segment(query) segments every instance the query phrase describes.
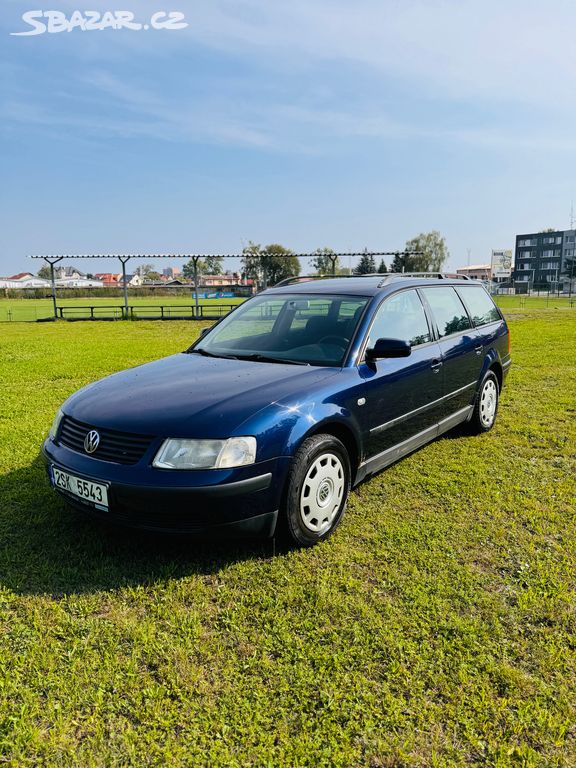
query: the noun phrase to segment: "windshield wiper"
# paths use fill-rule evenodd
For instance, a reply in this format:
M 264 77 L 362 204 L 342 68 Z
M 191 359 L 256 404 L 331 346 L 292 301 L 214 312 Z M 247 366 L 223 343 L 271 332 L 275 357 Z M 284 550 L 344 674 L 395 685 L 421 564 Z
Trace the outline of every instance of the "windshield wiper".
M 242 355 L 238 355 L 236 359 L 260 362 L 267 362 L 283 364 L 288 364 L 309 366 L 309 363 L 297 360 L 280 358 L 271 356 L 264 355 L 257 353 Z
M 201 347 L 197 347 L 192 349 L 188 350 L 188 353 L 194 353 L 209 357 L 217 358 L 232 359 L 238 359 L 236 356 L 223 354 L 219 354 L 211 352 Z

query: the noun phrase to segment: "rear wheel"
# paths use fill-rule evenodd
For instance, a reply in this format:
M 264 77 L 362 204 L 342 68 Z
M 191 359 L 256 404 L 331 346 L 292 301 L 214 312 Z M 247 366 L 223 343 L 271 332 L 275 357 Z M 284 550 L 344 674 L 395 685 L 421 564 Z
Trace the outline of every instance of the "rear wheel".
M 470 422 L 470 428 L 473 433 L 481 433 L 489 431 L 493 427 L 497 415 L 499 399 L 499 387 L 498 380 L 493 371 L 488 371 L 483 380 L 477 395 L 472 416 Z
M 301 546 L 311 546 L 329 537 L 339 523 L 344 513 L 350 488 L 350 461 L 344 445 L 332 435 L 320 434 L 308 438 L 303 442 L 294 459 L 288 480 L 283 511 L 283 522 L 292 541 Z

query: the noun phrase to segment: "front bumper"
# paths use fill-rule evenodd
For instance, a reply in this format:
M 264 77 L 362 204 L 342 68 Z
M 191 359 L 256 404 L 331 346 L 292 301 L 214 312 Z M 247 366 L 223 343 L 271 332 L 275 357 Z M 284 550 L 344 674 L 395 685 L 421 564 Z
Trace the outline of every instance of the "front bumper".
M 102 510 L 60 489 L 55 489 L 74 508 L 113 523 L 147 530 L 178 533 L 273 536 L 289 461 L 281 458 L 233 469 L 184 472 L 154 469 L 143 462 L 129 466 L 96 460 L 59 445 L 48 439 L 43 445 L 43 454 L 49 476 L 51 465 L 87 480 L 108 484 L 109 509 Z

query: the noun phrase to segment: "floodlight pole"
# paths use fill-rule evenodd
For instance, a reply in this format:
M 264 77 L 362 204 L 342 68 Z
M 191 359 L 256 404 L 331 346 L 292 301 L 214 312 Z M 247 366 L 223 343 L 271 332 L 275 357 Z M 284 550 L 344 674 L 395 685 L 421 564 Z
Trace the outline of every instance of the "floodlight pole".
M 123 284 L 124 306 L 124 319 L 128 319 L 129 312 L 128 299 L 126 272 L 126 264 L 129 260 L 131 256 L 119 256 L 118 258 L 122 265 Z
M 48 264 L 50 268 L 51 284 L 53 307 L 54 317 L 56 320 L 58 316 L 57 311 L 57 303 L 56 290 L 54 270 L 54 265 L 63 260 L 63 256 L 59 257 L 43 257 L 43 260 Z

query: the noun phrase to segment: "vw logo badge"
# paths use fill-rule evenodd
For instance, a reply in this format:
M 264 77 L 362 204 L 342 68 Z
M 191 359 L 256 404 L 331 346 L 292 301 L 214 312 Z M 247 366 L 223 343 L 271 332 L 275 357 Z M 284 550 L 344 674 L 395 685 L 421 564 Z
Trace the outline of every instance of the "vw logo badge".
M 91 454 L 95 452 L 98 447 L 100 440 L 100 436 L 98 432 L 92 429 L 86 436 L 84 442 L 84 448 L 87 453 Z

